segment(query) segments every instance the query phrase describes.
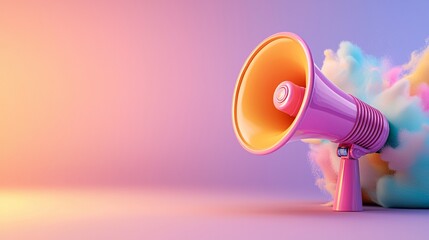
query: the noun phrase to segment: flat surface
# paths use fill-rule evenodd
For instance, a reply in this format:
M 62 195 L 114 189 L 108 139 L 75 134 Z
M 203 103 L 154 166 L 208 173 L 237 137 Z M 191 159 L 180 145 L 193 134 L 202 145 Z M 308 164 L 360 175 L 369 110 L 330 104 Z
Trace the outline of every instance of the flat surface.
M 101 190 L 0 190 L 0 239 L 311 239 L 376 239 L 427 239 L 429 235 L 429 210 L 389 209 L 374 207 L 365 207 L 365 212 L 355 213 L 342 213 L 332 212 L 329 207 L 308 197 L 300 197 L 268 196 L 264 194 L 241 194 L 229 192 L 218 192 L 214 193 L 190 191 L 169 191 L 109 189 Z

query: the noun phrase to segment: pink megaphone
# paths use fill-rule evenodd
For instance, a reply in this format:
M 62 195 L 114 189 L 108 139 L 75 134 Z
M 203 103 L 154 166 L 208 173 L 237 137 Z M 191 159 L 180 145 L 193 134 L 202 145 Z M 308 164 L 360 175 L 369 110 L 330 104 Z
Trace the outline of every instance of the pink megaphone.
M 337 211 L 362 211 L 362 197 L 360 185 L 358 158 L 366 154 L 379 151 L 386 143 L 389 133 L 389 123 L 382 113 L 357 98 L 342 91 L 324 76 L 314 63 L 309 49 L 305 42 L 297 35 L 290 33 L 280 33 L 272 36 L 263 41 L 251 54 L 243 66 L 236 85 L 233 101 L 233 124 L 236 135 L 240 143 L 246 150 L 256 154 L 266 154 L 274 151 L 289 141 L 304 139 L 326 139 L 339 144 L 337 154 L 341 159 L 333 209 Z

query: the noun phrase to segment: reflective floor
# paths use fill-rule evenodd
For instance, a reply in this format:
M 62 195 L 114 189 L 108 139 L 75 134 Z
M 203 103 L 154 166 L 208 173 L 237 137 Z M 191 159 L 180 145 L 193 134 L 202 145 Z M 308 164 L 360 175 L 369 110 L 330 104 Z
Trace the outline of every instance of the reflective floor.
M 376 207 L 365 207 L 365 212 L 355 213 L 342 213 L 334 212 L 319 200 L 308 197 L 299 197 L 269 196 L 262 194 L 223 192 L 212 193 L 197 191 L 116 189 L 94 190 L 89 189 L 27 190 L 10 190 L 2 189 L 0 193 L 0 239 L 208 239 L 358 239 L 427 239 L 429 235 L 429 210 L 387 209 Z

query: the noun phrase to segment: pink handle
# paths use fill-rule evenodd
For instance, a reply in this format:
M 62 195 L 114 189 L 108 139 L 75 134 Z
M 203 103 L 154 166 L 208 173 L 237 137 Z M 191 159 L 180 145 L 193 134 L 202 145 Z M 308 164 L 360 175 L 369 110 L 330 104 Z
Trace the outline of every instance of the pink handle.
M 338 177 L 335 196 L 333 206 L 333 210 L 338 211 L 347 211 L 351 212 L 362 211 L 362 196 L 360 184 L 359 169 L 359 164 L 358 160 L 348 157 L 341 157 L 340 167 Z

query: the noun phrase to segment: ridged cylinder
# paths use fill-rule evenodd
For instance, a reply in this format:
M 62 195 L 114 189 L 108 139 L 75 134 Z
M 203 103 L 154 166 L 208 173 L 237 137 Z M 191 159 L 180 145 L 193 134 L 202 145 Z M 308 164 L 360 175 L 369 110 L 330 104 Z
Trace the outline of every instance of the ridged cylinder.
M 370 152 L 376 152 L 382 148 L 386 142 L 389 132 L 389 125 L 387 120 L 385 116 L 378 110 L 374 108 L 355 97 L 351 95 L 354 99 L 356 104 L 357 110 L 357 114 L 355 123 L 352 129 L 348 135 L 344 138 L 338 141 L 338 142 L 342 143 L 355 144 L 366 149 Z

